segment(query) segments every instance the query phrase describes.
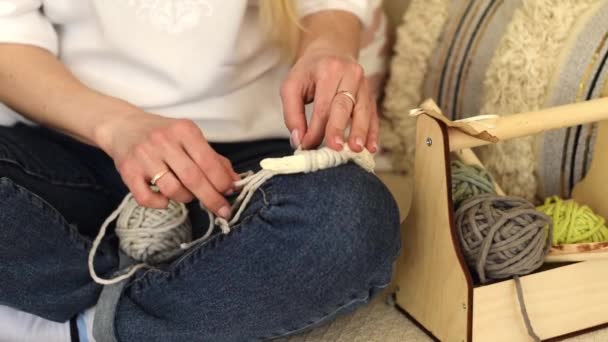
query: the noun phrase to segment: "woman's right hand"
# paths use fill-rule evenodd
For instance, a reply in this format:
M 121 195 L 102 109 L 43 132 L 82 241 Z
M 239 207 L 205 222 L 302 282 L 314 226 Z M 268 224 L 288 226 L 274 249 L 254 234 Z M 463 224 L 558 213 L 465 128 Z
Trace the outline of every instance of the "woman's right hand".
M 200 128 L 190 120 L 168 118 L 136 110 L 132 114 L 122 116 L 97 128 L 97 143 L 113 160 L 124 182 L 140 205 L 155 208 L 166 208 L 170 199 L 185 203 L 197 198 L 207 209 L 224 218 L 229 218 L 231 214 L 229 205 L 224 196 L 234 191 L 233 183 L 240 178 L 233 169 L 229 160 L 215 152 L 205 138 Z M 150 179 L 164 170 L 170 170 L 156 182 L 161 193 L 153 192 L 150 187 Z

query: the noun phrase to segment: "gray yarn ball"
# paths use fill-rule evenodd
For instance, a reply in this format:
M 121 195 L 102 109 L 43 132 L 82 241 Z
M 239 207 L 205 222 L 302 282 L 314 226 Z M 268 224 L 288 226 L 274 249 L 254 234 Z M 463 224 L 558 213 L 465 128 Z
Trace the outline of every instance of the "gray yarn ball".
M 551 237 L 553 226 L 551 219 L 546 215 L 536 210 L 532 204 L 524 199 L 516 197 L 507 197 L 490 194 L 482 194 L 464 201 L 455 213 L 455 222 L 464 255 L 469 267 L 475 270 L 479 277 L 481 283 L 531 273 L 542 265 L 551 245 Z
M 192 241 L 192 229 L 191 224 L 187 216 L 188 212 L 184 204 L 170 200 L 167 209 L 160 209 L 146 208 L 138 205 L 134 198 L 130 198 L 126 203 L 117 220 L 116 233 L 119 238 L 121 249 L 133 259 L 151 264 L 159 264 L 170 260 L 183 252 L 179 245 Z

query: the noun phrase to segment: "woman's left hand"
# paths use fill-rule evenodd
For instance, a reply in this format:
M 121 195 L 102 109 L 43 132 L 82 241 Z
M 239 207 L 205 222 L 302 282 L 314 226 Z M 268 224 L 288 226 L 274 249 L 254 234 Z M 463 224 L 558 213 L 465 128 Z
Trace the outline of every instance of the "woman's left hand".
M 308 149 L 317 147 L 325 139 L 326 145 L 335 150 L 341 150 L 346 140 L 352 151 L 360 152 L 365 146 L 372 153 L 376 152 L 379 126 L 379 122 L 375 98 L 371 92 L 362 67 L 355 58 L 349 55 L 337 53 L 330 48 L 307 51 L 298 59 L 281 86 L 281 94 L 284 111 L 285 122 L 291 133 L 292 145 Z M 313 102 L 313 110 L 310 123 L 307 124 L 303 105 Z M 349 137 L 343 136 L 350 122 Z

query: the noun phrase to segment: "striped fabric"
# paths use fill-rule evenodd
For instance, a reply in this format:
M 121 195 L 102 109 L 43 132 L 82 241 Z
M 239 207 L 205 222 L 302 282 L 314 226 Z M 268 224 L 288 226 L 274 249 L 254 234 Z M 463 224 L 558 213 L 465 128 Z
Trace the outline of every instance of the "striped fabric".
M 483 113 L 486 72 L 492 58 L 496 58 L 496 49 L 512 19 L 514 11 L 522 6 L 522 0 L 452 0 L 450 6 L 450 16 L 438 45 L 431 58 L 423 89 L 423 97 L 435 99 L 446 116 L 452 119 L 460 119 Z M 560 48 L 560 60 L 547 90 L 546 107 L 581 101 L 599 97 L 603 89 L 608 87 L 608 1 L 598 1 L 577 22 L 566 44 Z M 593 124 L 555 131 L 536 138 L 536 155 L 528 161 L 535 166 L 538 187 L 536 196 L 540 198 L 555 195 L 568 198 L 575 184 L 583 178 L 591 164 L 596 130 Z
M 455 0 L 451 2 L 450 17 L 439 45 L 432 56 L 430 67 L 424 87 L 424 98 L 434 98 L 446 116 L 452 119 L 458 119 L 479 114 L 480 110 L 485 72 L 497 46 L 512 15 L 514 10 L 521 5 L 521 0 Z
M 591 10 L 587 12 L 585 17 L 580 19 L 578 25 L 564 50 L 560 65 L 550 86 L 545 106 L 547 107 L 588 100 L 602 96 L 608 96 L 608 1 L 601 1 Z M 575 184 L 585 176 L 591 164 L 596 133 L 596 124 L 590 124 L 546 133 L 543 139 L 539 139 L 537 148 L 539 159 L 538 174 L 540 182 L 538 192 L 541 197 L 556 195 L 563 197 L 569 197 Z

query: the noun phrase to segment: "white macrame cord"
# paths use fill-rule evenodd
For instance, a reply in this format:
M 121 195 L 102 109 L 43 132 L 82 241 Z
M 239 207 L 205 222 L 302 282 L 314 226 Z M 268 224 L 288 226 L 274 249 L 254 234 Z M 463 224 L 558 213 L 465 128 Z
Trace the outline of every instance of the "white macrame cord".
M 185 205 L 171 200 L 167 209 L 155 209 L 139 206 L 129 192 L 118 207 L 103 223 L 94 241 L 88 257 L 89 273 L 96 283 L 107 285 L 114 284 L 129 278 L 139 270 L 171 259 L 197 244 L 208 239 L 217 225 L 224 234 L 228 234 L 233 226 L 237 223 L 256 190 L 266 181 L 276 175 L 313 172 L 338 166 L 352 161 L 369 172 L 373 172 L 375 165 L 373 155 L 365 149 L 361 152 L 353 152 L 346 145 L 342 151 L 336 151 L 326 147 L 316 150 L 296 150 L 294 155 L 280 158 L 268 158 L 261 161 L 261 169 L 258 173 L 249 172 L 241 175 L 242 179 L 234 183 L 240 193 L 232 205 L 233 216 L 228 220 L 218 217 L 205 208 L 209 218 L 209 225 L 205 234 L 192 242 L 192 231 Z M 93 263 L 96 252 L 109 226 L 116 219 L 116 232 L 121 250 L 139 263 L 121 271 L 121 275 L 105 280 L 96 274 Z

